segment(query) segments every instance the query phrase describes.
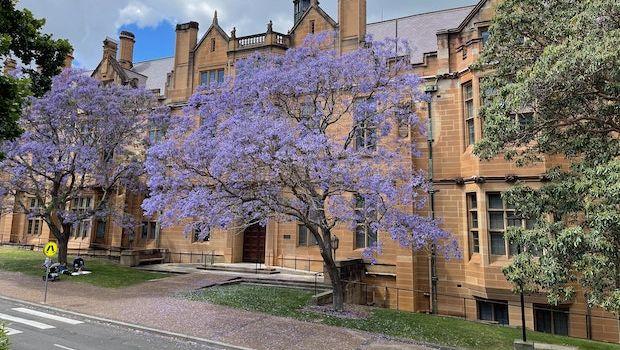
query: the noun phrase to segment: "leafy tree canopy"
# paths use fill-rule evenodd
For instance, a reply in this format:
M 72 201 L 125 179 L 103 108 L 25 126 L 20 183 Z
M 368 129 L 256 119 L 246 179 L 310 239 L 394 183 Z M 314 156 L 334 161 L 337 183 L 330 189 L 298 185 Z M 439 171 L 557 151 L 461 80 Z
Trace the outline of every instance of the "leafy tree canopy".
M 40 97 L 50 89 L 52 77 L 60 73 L 66 57 L 72 50 L 70 43 L 64 39 L 54 40 L 51 35 L 40 33 L 45 23 L 45 19 L 36 19 L 28 9 L 20 10 L 16 9 L 17 0 L 0 0 L 0 60 L 4 61 L 8 57 L 17 58 L 26 66 L 20 67 L 20 75 L 0 75 L 0 140 L 13 138 L 19 135 L 20 131 L 17 124 L 25 98 L 31 94 Z
M 485 69 L 488 74 L 482 81 L 484 103 L 481 114 L 484 119 L 484 138 L 476 147 L 477 154 L 486 160 L 501 154 L 523 166 L 540 160 L 565 161 L 568 166 L 551 170 L 548 175 L 549 182 L 536 190 L 521 184 L 505 195 L 523 215 L 538 222 L 534 230 L 516 229 L 509 232 L 509 238 L 521 244 L 523 251 L 504 272 L 518 290 L 547 292 L 551 302 L 556 303 L 572 299 L 579 284 L 590 305 L 597 305 L 616 312 L 620 311 L 620 189 L 620 137 L 620 2 L 613 0 L 548 0 L 505 0 L 500 2 L 490 31 L 491 35 L 476 69 Z

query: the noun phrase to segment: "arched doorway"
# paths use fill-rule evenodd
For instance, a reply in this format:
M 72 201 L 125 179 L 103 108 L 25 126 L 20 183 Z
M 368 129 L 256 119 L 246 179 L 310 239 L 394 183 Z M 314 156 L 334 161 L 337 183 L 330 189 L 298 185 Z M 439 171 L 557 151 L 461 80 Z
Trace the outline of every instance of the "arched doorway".
M 243 262 L 260 263 L 265 263 L 265 248 L 266 232 L 266 228 L 257 224 L 249 227 L 244 231 L 243 248 Z

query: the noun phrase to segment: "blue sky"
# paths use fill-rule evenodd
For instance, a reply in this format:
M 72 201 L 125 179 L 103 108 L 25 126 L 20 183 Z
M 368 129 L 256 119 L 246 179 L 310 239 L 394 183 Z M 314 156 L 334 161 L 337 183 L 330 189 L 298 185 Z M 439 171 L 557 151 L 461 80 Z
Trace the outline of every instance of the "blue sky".
M 134 49 L 134 61 L 137 62 L 174 55 L 175 35 L 173 26 L 167 22 L 162 22 L 157 25 L 158 26 L 141 28 L 135 24 L 123 25 L 118 31 L 127 30 L 134 33 L 139 40 L 136 41 Z
M 235 25 L 238 35 L 248 35 L 265 31 L 267 21 L 273 20 L 275 30 L 286 33 L 292 25 L 293 0 L 108 0 L 104 1 L 86 0 L 21 0 L 18 6 L 28 8 L 38 17 L 43 17 L 47 20 L 45 30 L 55 36 L 69 39 L 75 49 L 76 65 L 83 68 L 93 68 L 100 61 L 102 42 L 107 36 L 116 39 L 120 30 L 129 30 L 136 34 L 136 47 L 134 51 L 134 62 L 170 56 L 174 55 L 174 25 L 192 20 L 199 22 L 201 30 L 205 30 L 209 27 L 214 11 L 218 10 L 219 23 L 228 33 Z M 477 0 L 368 0 L 368 22 L 405 16 L 418 13 L 475 4 Z M 337 20 L 337 0 L 321 0 L 320 4 L 333 18 Z

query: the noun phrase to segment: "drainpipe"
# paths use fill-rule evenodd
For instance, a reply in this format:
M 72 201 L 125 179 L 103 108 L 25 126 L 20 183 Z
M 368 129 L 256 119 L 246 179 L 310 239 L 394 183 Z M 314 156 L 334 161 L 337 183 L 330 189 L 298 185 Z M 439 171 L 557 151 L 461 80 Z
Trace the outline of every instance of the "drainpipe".
M 427 86 L 425 90 L 430 96 L 428 103 L 427 101 L 428 117 L 427 137 L 428 147 L 428 174 L 430 186 L 429 192 L 430 206 L 430 216 L 433 221 L 435 218 L 435 198 L 433 156 L 433 141 L 434 143 L 433 135 L 432 112 L 432 92 L 437 91 L 437 85 L 433 85 L 431 86 Z M 437 285 L 438 279 L 437 275 L 436 258 L 437 256 L 436 247 L 433 243 L 431 247 L 430 265 L 429 274 L 430 272 L 431 296 L 431 312 L 436 315 L 438 311 L 437 300 Z

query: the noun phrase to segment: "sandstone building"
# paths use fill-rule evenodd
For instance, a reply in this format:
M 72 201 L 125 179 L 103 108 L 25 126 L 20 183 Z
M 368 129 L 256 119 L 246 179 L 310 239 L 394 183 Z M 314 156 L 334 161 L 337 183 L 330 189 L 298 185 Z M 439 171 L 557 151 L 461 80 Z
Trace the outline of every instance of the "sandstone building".
M 220 27 L 216 13 L 207 30 L 199 38 L 199 23 L 191 22 L 177 25 L 174 57 L 133 63 L 134 34 L 122 31 L 118 42 L 108 38 L 103 43 L 103 57 L 91 75 L 102 81 L 144 87 L 157 93 L 161 101 L 179 113 L 194 90 L 200 85 L 223 80 L 225 75 L 234 75 L 235 61 L 258 51 L 277 53 L 299 45 L 307 34 L 333 30 L 337 35 L 337 49 L 342 52 L 356 48 L 368 34 L 376 39 L 391 38 L 407 39 L 412 46 L 411 69 L 424 78 L 431 100 L 416 111 L 430 122 L 429 139 L 409 136 L 423 155 L 412 160 L 414 167 L 429 169 L 434 185 L 433 214 L 443 221 L 443 226 L 457 237 L 464 256 L 459 260 L 438 260 L 438 309 L 439 313 L 520 326 L 521 318 L 518 295 L 513 294 L 500 269 L 511 259 L 512 248 L 503 238 L 508 226 L 529 224 L 513 215 L 513 210 L 502 201 L 500 194 L 518 180 L 536 186 L 543 180 L 542 174 L 562 161 L 552 157 L 533 166 L 521 168 L 503 160 L 482 161 L 472 154 L 473 145 L 482 135 L 481 119 L 477 115 L 481 102 L 480 81 L 485 76 L 470 69 L 484 47 L 496 0 L 482 0 L 476 5 L 413 15 L 375 23 L 366 23 L 366 0 L 338 0 L 338 18 L 333 18 L 324 11 L 317 0 L 293 0 L 294 26 L 286 33 L 275 32 L 269 22 L 264 33 L 239 36 L 234 29 L 229 34 Z M 180 255 L 171 254 L 172 261 L 198 262 L 206 256 L 225 262 L 263 262 L 267 265 L 322 272 L 322 261 L 317 247 L 302 226 L 295 223 L 270 223 L 265 227 L 251 227 L 242 232 L 213 232 L 205 239 L 183 233 L 183 228 L 161 229 L 155 219 L 143 218 L 141 227 L 131 230 L 124 230 L 105 221 L 86 222 L 75 230 L 69 246 L 75 249 L 133 250 L 161 248 Z M 386 235 L 379 233 L 378 239 L 384 242 L 383 254 L 379 256 L 377 264 L 367 264 L 364 282 L 381 288 L 373 289 L 372 298 L 399 310 L 426 311 L 430 306 L 430 267 L 428 255 L 401 248 Z M 555 333 L 614 342 L 620 342 L 618 321 L 600 310 L 588 310 L 580 296 L 572 303 L 556 307 L 548 306 L 543 296 L 527 296 L 526 321 L 529 328 Z M 0 218 L 0 242 L 40 244 L 48 240 L 49 233 L 41 221 L 16 212 Z M 340 238 L 337 260 L 359 259 L 368 240 L 360 241 L 352 231 L 341 230 L 334 233 Z M 137 213 L 142 199 L 139 195 L 124 192 L 115 199 Z M 161 130 L 151 130 L 149 136 L 154 142 L 163 135 Z M 91 206 L 95 198 L 85 196 L 80 206 Z

